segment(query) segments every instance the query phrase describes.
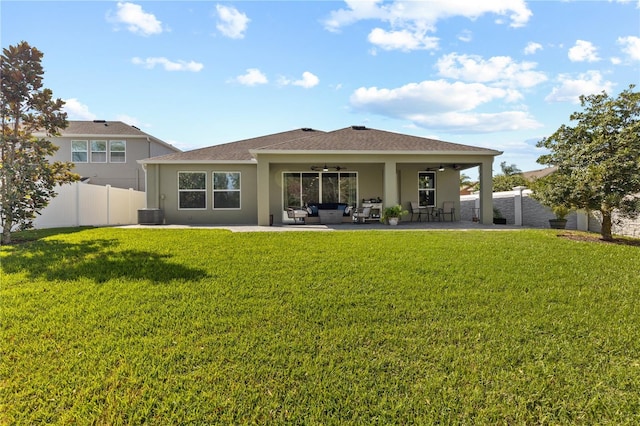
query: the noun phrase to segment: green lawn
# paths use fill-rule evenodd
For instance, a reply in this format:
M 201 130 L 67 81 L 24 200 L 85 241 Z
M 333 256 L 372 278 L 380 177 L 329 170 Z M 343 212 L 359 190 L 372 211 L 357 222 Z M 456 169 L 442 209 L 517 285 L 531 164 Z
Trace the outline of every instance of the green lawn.
M 44 232 L 31 241 L 1 248 L 2 281 L 0 291 L 0 424 L 322 424 L 640 424 L 640 247 L 568 240 L 549 230 L 488 232 L 476 231 L 400 232 L 396 231 L 241 233 L 202 229 L 175 230 L 102 228 Z

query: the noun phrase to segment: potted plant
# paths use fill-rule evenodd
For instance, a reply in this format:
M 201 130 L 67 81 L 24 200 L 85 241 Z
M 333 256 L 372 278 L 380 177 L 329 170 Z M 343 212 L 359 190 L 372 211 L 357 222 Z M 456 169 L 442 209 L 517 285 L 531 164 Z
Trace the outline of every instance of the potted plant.
M 565 229 L 567 221 L 566 216 L 571 212 L 571 206 L 566 203 L 568 183 L 560 178 L 555 175 L 555 173 L 533 181 L 530 185 L 533 191 L 531 196 L 538 201 L 544 206 L 549 207 L 555 216 L 555 218 L 549 220 L 550 227 L 553 229 Z
M 384 208 L 380 221 L 384 223 L 388 223 L 390 225 L 397 225 L 399 220 L 400 216 L 407 214 L 408 212 L 407 210 L 403 209 L 401 205 L 397 205 L 393 206 Z
M 506 225 L 507 221 L 507 219 L 502 216 L 501 212 L 498 208 L 494 206 L 493 209 L 493 223 L 496 224 Z
M 565 229 L 567 221 L 566 216 L 569 214 L 570 210 L 567 206 L 563 205 L 555 205 L 550 208 L 556 217 L 553 219 L 549 219 L 549 224 L 552 229 Z

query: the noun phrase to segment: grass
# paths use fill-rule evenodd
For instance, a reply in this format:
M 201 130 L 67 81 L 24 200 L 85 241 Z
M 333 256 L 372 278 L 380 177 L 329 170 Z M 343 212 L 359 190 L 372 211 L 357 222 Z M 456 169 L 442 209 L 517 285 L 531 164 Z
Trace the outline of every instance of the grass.
M 549 231 L 482 232 L 468 231 L 416 232 L 388 231 L 264 233 L 237 234 L 218 230 L 101 229 L 66 230 L 22 237 L 23 243 L 1 248 L 0 423 L 9 424 L 345 424 L 639 424 L 640 415 L 640 250 L 637 246 L 601 244 L 564 239 Z

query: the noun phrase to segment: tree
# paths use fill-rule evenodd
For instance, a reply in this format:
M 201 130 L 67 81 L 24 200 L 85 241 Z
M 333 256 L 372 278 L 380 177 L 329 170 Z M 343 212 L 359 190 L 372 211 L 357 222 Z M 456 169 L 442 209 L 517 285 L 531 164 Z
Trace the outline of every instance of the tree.
M 514 187 L 526 185 L 526 181 L 522 175 L 522 171 L 514 164 L 508 165 L 505 160 L 500 164 L 502 173 L 494 176 L 493 181 L 493 192 L 507 191 L 511 191 Z
M 546 148 L 551 152 L 538 158 L 537 163 L 559 167 L 555 173 L 543 179 L 537 191 L 549 204 L 555 204 L 593 211 L 599 211 L 602 216 L 601 236 L 605 240 L 612 240 L 612 213 L 617 209 L 623 216 L 636 217 L 640 212 L 640 93 L 632 91 L 635 85 L 631 85 L 616 98 L 609 97 L 606 92 L 580 97 L 580 101 L 584 111 L 572 113 L 570 120 L 576 122 L 576 126 L 563 125 L 550 136 L 541 140 L 536 146 Z
M 56 162 L 49 163 L 48 158 L 59 149 L 47 139 L 35 137 L 33 132 L 41 132 L 48 136 L 59 135 L 58 130 L 67 127 L 66 113 L 60 111 L 65 103 L 60 99 L 53 100 L 51 89 L 42 88 L 43 68 L 40 62 L 44 54 L 24 41 L 17 45 L 4 48 L 0 60 L 1 73 L 0 78 L 0 107 L 2 135 L 0 142 L 0 154 L 2 161 L 0 165 L 0 225 L 2 229 L 2 244 L 10 244 L 12 229 L 29 229 L 35 216 L 47 205 L 50 199 L 56 195 L 54 188 L 56 184 L 68 183 L 79 179 L 78 175 L 71 173 L 72 163 Z

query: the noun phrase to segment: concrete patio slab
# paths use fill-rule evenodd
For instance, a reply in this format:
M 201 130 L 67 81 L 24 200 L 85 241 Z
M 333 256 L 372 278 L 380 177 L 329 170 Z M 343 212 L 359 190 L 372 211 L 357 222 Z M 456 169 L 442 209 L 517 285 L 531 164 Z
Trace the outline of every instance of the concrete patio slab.
M 307 232 L 318 231 L 318 232 L 375 230 L 380 231 L 410 231 L 471 230 L 503 231 L 508 230 L 521 230 L 526 228 L 521 226 L 507 225 L 484 225 L 479 223 L 464 221 L 455 221 L 453 222 L 401 222 L 396 226 L 391 226 L 380 223 L 370 223 L 358 224 L 346 223 L 330 225 L 312 224 L 308 225 L 302 224 L 289 224 L 269 226 L 245 225 L 129 225 L 121 226 L 121 228 L 168 229 L 224 229 L 233 232 Z

